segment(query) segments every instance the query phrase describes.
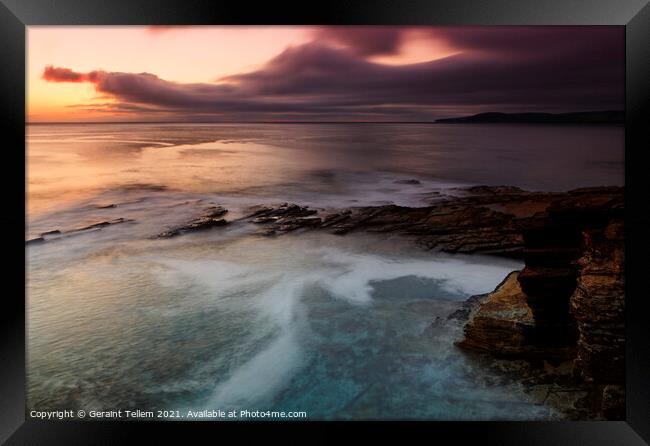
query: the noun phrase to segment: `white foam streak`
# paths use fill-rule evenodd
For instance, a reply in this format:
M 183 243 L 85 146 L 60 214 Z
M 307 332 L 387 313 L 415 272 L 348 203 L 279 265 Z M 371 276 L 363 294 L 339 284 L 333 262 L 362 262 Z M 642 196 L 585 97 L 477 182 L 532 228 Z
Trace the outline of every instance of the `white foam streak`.
M 293 373 L 301 365 L 301 350 L 294 330 L 288 330 L 276 338 L 263 350 L 239 368 L 226 380 L 217 386 L 213 396 L 208 403 L 208 407 L 220 408 L 239 407 L 246 404 L 252 404 L 261 400 L 265 400 L 273 396 L 275 392 L 283 387 L 291 377 Z
M 359 304 L 370 303 L 373 289 L 371 285 L 372 281 L 389 280 L 407 276 L 414 276 L 442 281 L 441 286 L 449 291 L 460 294 L 458 299 L 463 299 L 468 296 L 489 291 L 509 272 L 518 267 L 516 262 L 506 260 L 498 261 L 491 259 L 491 264 L 483 263 L 481 258 L 462 259 L 450 256 L 423 260 L 412 260 L 400 258 L 387 258 L 375 255 L 352 254 L 341 250 L 326 248 L 319 251 L 323 261 L 333 266 L 333 270 L 325 271 L 320 275 L 319 284 L 335 296 Z

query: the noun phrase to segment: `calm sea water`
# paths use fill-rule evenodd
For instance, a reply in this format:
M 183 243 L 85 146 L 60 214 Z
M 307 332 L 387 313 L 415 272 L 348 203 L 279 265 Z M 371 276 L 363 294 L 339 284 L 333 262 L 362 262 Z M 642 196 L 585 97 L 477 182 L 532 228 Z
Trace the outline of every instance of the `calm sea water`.
M 400 237 L 363 235 L 295 234 L 270 239 L 255 234 L 256 227 L 244 223 L 167 240 L 150 239 L 152 235 L 190 218 L 214 203 L 226 206 L 236 218 L 250 205 L 291 201 L 317 207 L 339 207 L 363 204 L 421 205 L 427 192 L 477 184 L 514 185 L 533 190 L 563 190 L 586 186 L 623 184 L 623 127 L 386 124 L 214 125 L 95 124 L 91 125 L 34 125 L 27 127 L 27 239 L 52 230 L 64 231 L 122 217 L 126 222 L 68 237 L 46 235 L 47 242 L 27 246 L 28 407 L 97 410 L 122 409 L 233 409 L 306 411 L 310 419 L 541 419 L 557 417 L 551 409 L 531 400 L 518 387 L 504 384 L 452 344 L 462 333 L 455 323 L 429 325 L 435 317 L 444 318 L 470 295 L 492 290 L 519 262 L 474 256 L 450 256 L 418 251 Z M 418 179 L 421 184 L 402 184 L 405 179 Z

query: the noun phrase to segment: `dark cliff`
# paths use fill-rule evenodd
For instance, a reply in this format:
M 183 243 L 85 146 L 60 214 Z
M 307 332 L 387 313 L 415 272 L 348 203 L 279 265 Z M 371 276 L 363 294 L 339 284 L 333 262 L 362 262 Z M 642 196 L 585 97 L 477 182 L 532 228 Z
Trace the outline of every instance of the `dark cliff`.
M 624 419 L 624 234 L 622 190 L 611 189 L 606 194 L 597 194 L 591 189 L 575 192 L 552 203 L 542 215 L 522 225 L 524 269 L 515 274 L 519 286 L 501 286 L 482 300 L 473 311 L 465 328 L 465 339 L 458 344 L 465 349 L 479 351 L 498 357 L 532 361 L 542 359 L 566 364 L 565 372 L 571 375 L 568 382 L 587 392 L 590 406 L 582 415 L 607 419 Z M 494 306 L 507 301 L 506 311 L 494 312 Z M 492 340 L 498 334 L 499 342 Z

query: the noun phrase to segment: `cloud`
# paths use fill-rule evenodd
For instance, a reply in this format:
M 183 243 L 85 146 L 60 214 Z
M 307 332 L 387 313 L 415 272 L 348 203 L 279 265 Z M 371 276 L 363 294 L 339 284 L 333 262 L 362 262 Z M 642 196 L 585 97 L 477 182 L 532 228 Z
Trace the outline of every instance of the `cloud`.
M 45 68 L 42 77 L 46 80 L 52 82 L 83 82 L 92 81 L 95 79 L 97 72 L 85 73 L 81 73 L 75 72 L 68 68 L 55 67 L 50 65 Z
M 314 32 L 315 40 L 342 46 L 361 56 L 392 55 L 399 54 L 403 44 L 409 40 L 409 36 L 417 34 L 421 38 L 428 38 L 432 41 L 442 41 L 459 51 L 471 51 L 494 55 L 499 54 L 522 55 L 527 53 L 546 52 L 564 52 L 579 49 L 585 51 L 591 48 L 602 47 L 622 53 L 623 49 L 621 45 L 623 31 L 622 27 L 612 26 L 453 26 L 441 27 L 419 26 L 406 27 L 384 26 L 337 26 L 319 28 Z
M 429 120 L 443 116 L 451 110 L 469 113 L 488 110 L 503 111 L 545 110 L 552 111 L 622 109 L 624 104 L 624 31 L 613 27 L 556 27 L 499 29 L 480 27 L 465 28 L 437 28 L 429 32 L 464 50 L 453 56 L 421 63 L 400 65 L 385 65 L 368 60 L 367 56 L 399 51 L 402 30 L 391 28 L 347 29 L 329 28 L 319 31 L 319 38 L 310 43 L 289 47 L 255 71 L 227 76 L 214 83 L 181 83 L 168 81 L 149 73 L 129 73 L 96 71 L 80 74 L 68 68 L 46 67 L 43 78 L 57 82 L 92 82 L 98 92 L 116 100 L 125 111 L 175 114 L 184 120 L 200 114 L 226 120 L 269 120 L 286 119 L 309 120 Z M 334 33 L 338 42 L 348 42 L 344 45 L 331 45 Z M 384 39 L 372 37 L 379 33 Z
M 622 55 L 624 50 L 623 28 L 615 26 L 470 26 L 466 27 L 452 27 L 432 28 L 429 33 L 433 37 L 443 39 L 457 49 L 479 51 L 486 53 L 497 53 L 515 55 L 528 55 L 533 56 L 552 53 L 559 56 L 569 53 L 579 52 L 582 56 L 586 56 L 601 49 Z
M 336 43 L 348 48 L 358 55 L 364 56 L 370 56 L 396 54 L 401 46 L 405 31 L 405 28 L 381 26 L 382 27 L 367 26 L 360 27 L 340 26 L 335 27 L 330 27 L 318 28 L 315 33 L 315 40 L 320 41 L 324 41 Z

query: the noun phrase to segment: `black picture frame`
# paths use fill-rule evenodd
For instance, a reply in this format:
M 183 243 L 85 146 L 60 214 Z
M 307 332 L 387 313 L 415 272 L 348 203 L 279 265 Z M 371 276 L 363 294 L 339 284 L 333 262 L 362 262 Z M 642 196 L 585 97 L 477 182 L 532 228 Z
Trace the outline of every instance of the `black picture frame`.
M 225 431 L 237 431 L 241 441 L 250 434 L 262 433 L 267 437 L 303 436 L 308 443 L 339 438 L 342 430 L 357 430 L 386 439 L 402 440 L 420 435 L 432 441 L 479 441 L 483 444 L 518 445 L 564 444 L 589 445 L 640 445 L 650 443 L 650 347 L 649 300 L 645 278 L 649 269 L 650 237 L 647 207 L 649 190 L 644 155 L 650 148 L 649 92 L 650 68 L 650 7 L 647 0 L 472 0 L 394 0 L 341 0 L 295 3 L 262 2 L 256 3 L 227 0 L 0 0 L 0 102 L 4 166 L 2 177 L 4 212 L 0 221 L 4 241 L 5 287 L 1 302 L 0 379 L 0 441 L 10 445 L 35 444 L 123 444 L 145 431 L 147 443 L 153 443 L 155 438 L 192 440 L 195 431 L 208 431 L 214 441 L 223 440 Z M 623 25 L 626 30 L 626 157 L 626 421 L 596 422 L 339 422 L 247 423 L 54 422 L 25 420 L 25 256 L 24 241 L 25 203 L 24 199 L 25 171 L 17 167 L 25 162 L 25 27 L 31 25 L 140 25 L 144 24 L 262 24 L 455 25 Z

